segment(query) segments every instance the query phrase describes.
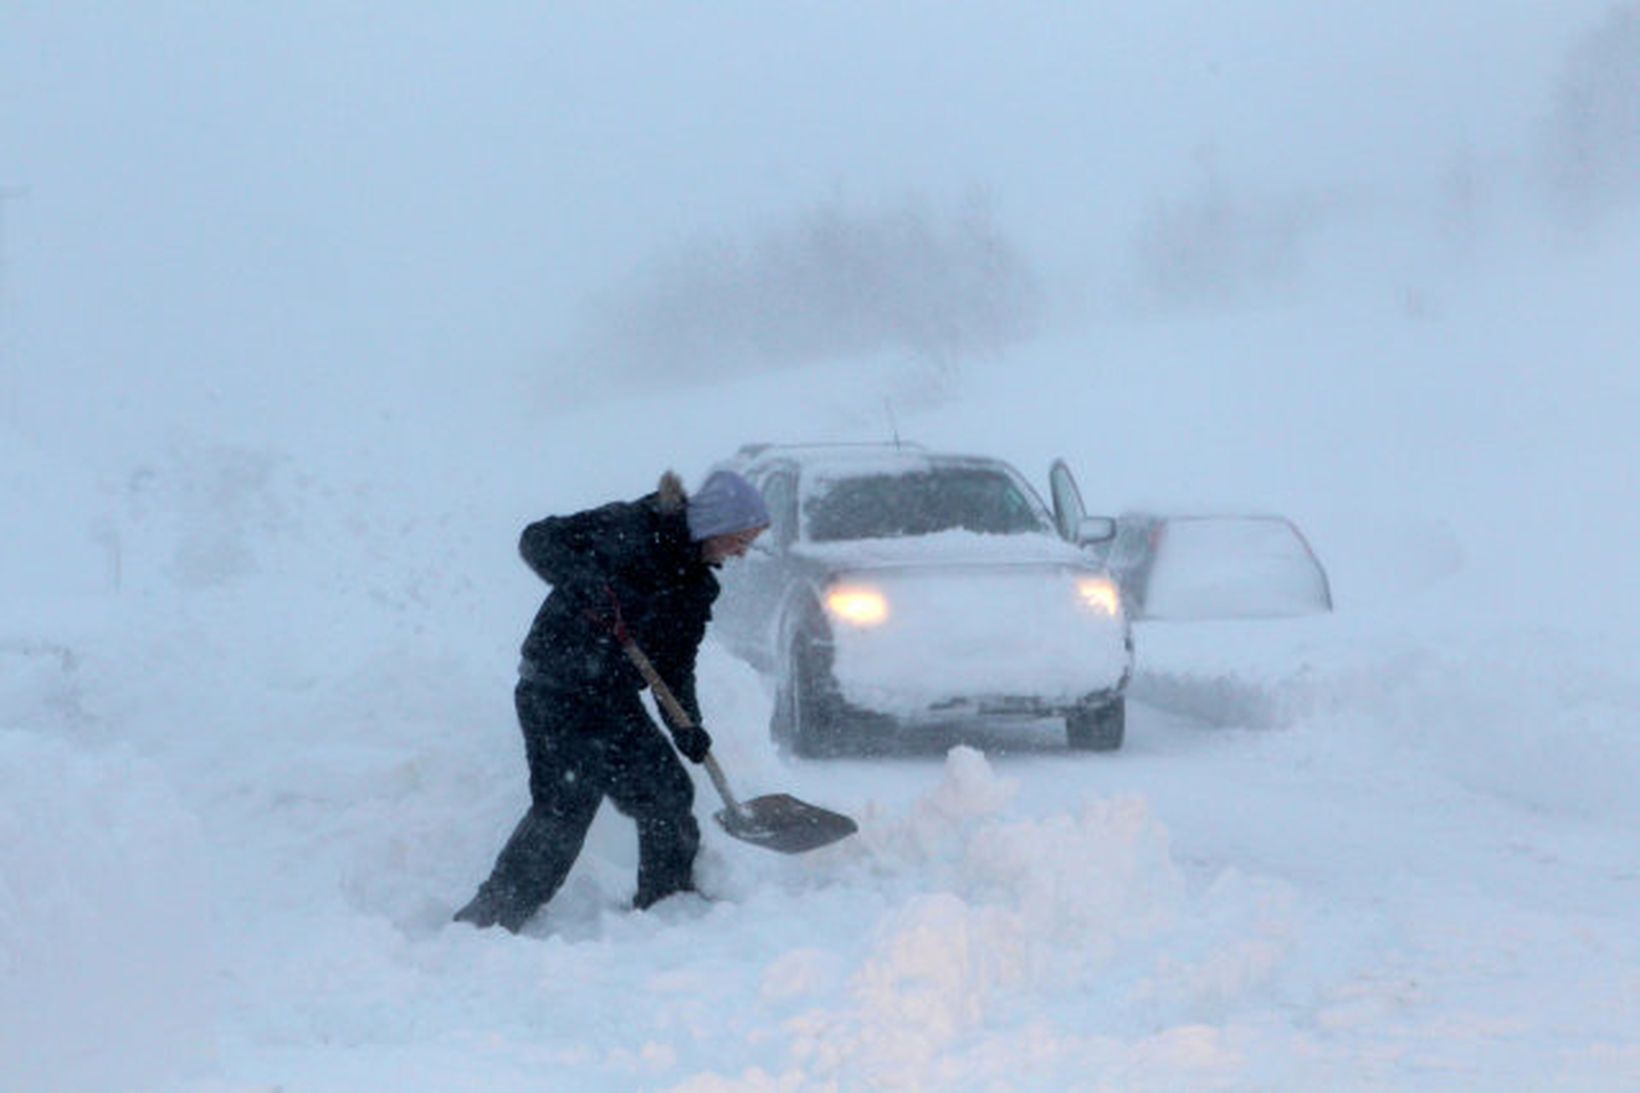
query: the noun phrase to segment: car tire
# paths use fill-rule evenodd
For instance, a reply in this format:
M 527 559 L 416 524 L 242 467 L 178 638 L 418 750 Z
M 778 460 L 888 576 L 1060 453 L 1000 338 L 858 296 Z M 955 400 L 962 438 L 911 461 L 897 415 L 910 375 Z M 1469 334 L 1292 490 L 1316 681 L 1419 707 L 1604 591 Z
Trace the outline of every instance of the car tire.
M 1089 702 L 1078 707 L 1067 716 L 1067 735 L 1069 746 L 1074 749 L 1096 751 L 1115 751 L 1123 745 L 1125 734 L 1125 698 L 1119 698 L 1097 703 Z
M 834 757 L 848 750 L 842 701 L 821 649 L 808 637 L 800 634 L 793 639 L 786 663 L 784 678 L 779 686 L 771 730 L 776 742 L 805 758 Z

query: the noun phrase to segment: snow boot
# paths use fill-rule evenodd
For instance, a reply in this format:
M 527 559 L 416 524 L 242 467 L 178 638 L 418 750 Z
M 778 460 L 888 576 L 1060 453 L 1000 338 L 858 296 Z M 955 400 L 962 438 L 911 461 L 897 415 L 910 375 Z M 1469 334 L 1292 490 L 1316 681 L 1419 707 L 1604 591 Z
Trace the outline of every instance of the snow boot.
M 453 922 L 465 922 L 479 929 L 485 929 L 499 925 L 516 934 L 525 922 L 515 913 L 510 914 L 504 900 L 498 898 L 494 888 L 486 884 L 481 886 L 478 892 L 469 903 L 452 916 Z

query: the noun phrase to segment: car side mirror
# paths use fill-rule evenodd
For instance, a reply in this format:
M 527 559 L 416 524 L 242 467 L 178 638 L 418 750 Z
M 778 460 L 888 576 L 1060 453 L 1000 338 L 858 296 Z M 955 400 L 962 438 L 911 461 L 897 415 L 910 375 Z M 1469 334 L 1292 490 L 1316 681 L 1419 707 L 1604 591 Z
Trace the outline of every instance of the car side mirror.
M 1078 523 L 1076 531 L 1076 541 L 1078 545 L 1087 546 L 1107 543 L 1115 538 L 1117 529 L 1116 520 L 1111 517 L 1101 516 L 1097 517 L 1085 517 Z

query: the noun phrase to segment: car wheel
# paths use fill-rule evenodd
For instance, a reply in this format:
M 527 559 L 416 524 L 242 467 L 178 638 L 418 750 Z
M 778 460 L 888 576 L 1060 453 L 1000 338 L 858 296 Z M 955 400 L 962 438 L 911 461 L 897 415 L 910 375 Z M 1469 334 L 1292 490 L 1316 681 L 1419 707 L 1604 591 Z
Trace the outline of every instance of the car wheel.
M 1074 749 L 1100 751 L 1113 751 L 1121 748 L 1125 734 L 1125 697 L 1099 703 L 1087 703 L 1073 710 L 1067 717 L 1067 734 L 1069 746 Z
M 835 756 L 846 750 L 841 698 L 821 651 L 808 637 L 799 635 L 793 641 L 781 690 L 782 700 L 776 703 L 776 718 L 785 722 L 775 727 L 776 738 L 787 744 L 797 755 L 810 758 Z

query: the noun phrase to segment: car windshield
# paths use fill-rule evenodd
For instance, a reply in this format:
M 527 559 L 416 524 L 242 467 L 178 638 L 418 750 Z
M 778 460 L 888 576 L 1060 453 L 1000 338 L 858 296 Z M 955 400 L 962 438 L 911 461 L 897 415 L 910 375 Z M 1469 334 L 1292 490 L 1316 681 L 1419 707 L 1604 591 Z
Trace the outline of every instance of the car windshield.
M 1048 531 L 1036 506 L 1007 473 L 985 467 L 960 466 L 874 473 L 818 481 L 803 505 L 808 540 L 818 542 L 927 535 L 954 529 L 993 534 L 1011 534 Z

